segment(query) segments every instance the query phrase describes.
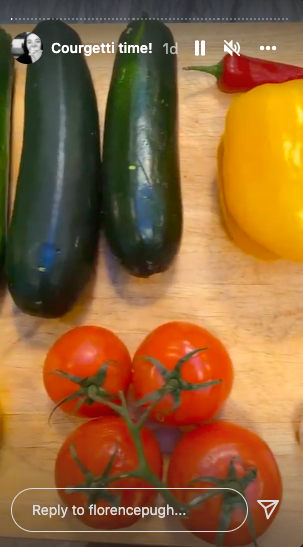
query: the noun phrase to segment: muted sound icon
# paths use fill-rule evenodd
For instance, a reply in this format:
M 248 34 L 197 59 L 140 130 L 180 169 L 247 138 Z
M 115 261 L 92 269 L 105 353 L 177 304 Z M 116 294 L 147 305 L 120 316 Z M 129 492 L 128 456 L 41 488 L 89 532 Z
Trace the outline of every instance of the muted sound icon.
M 268 520 L 274 511 L 279 502 L 279 500 L 257 500 L 260 506 L 261 505 L 265 512 L 266 519 Z
M 228 43 L 225 39 L 224 41 L 224 52 L 226 52 L 231 55 L 233 55 L 233 53 L 236 53 L 239 57 L 240 55 L 240 45 L 238 42 L 234 45 L 232 40 L 229 42 Z

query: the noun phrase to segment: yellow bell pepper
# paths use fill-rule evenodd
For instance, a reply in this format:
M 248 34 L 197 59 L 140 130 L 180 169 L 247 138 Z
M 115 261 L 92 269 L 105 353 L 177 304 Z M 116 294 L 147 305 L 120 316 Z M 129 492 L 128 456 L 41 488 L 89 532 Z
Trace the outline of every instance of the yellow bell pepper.
M 218 149 L 218 175 L 222 216 L 225 228 L 230 237 L 244 252 L 263 260 L 275 260 L 282 258 L 297 262 L 303 261 L 303 80 L 298 80 L 280 84 L 265 84 L 237 97 L 231 105 L 227 114 L 224 134 Z

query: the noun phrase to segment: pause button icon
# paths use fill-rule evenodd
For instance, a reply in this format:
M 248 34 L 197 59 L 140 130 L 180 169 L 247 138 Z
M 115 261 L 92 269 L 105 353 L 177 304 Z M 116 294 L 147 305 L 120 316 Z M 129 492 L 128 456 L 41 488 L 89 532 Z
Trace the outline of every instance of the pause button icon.
M 196 40 L 195 43 L 195 56 L 205 56 L 205 40 L 199 41 L 200 40 Z

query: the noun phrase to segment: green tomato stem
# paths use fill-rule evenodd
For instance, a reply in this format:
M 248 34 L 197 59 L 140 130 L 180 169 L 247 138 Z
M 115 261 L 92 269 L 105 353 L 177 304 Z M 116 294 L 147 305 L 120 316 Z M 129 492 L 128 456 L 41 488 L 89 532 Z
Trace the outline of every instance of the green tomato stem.
M 131 433 L 137 452 L 139 460 L 139 464 L 136 470 L 132 472 L 109 477 L 106 480 L 107 485 L 122 478 L 135 477 L 140 478 L 152 485 L 155 489 L 160 491 L 161 496 L 176 509 L 180 512 L 187 513 L 189 508 L 185 505 L 180 503 L 178 499 L 167 489 L 165 483 L 160 480 L 151 469 L 145 457 L 144 450 L 141 438 L 141 430 L 152 408 L 157 404 L 158 400 L 154 401 L 153 403 L 142 416 L 140 420 L 136 423 L 134 423 L 130 416 L 125 398 L 124 393 L 120 391 L 121 406 L 113 403 L 107 400 L 103 401 L 96 393 L 95 386 L 91 386 L 89 389 L 89 396 L 96 401 L 104 403 L 114 410 L 124 419 Z M 102 479 L 101 475 L 100 477 L 96 477 L 95 482 Z
M 141 437 L 141 429 L 149 414 L 152 409 L 159 401 L 158 397 L 154 400 L 152 404 L 143 415 L 140 420 L 136 423 L 131 419 L 123 391 L 119 393 L 121 405 L 117 405 L 111 402 L 107 399 L 103 399 L 97 392 L 96 386 L 89 386 L 88 391 L 89 397 L 108 406 L 117 412 L 125 421 L 128 427 L 134 442 L 137 452 L 139 463 L 136 469 L 130 472 L 126 472 L 111 476 L 103 472 L 103 475 L 94 478 L 94 485 L 102 484 L 102 489 L 117 480 L 133 477 L 140 478 L 154 487 L 167 502 L 177 511 L 185 516 L 194 508 L 203 504 L 205 500 L 219 495 L 217 491 L 208 492 L 195 498 L 188 503 L 181 503 L 167 487 L 165 483 L 152 471 L 145 457 L 144 449 Z M 213 482 L 222 488 L 233 488 L 239 491 L 244 495 L 245 490 L 248 485 L 256 479 L 257 471 L 256 467 L 245 471 L 247 473 L 241 478 L 237 478 L 236 472 L 233 459 L 230 463 L 227 477 L 224 479 L 213 478 Z M 220 516 L 221 532 L 217 534 L 217 547 L 221 547 L 226 533 L 233 510 L 240 502 L 235 500 L 234 493 L 226 492 L 223 496 L 222 510 Z M 249 511 L 248 519 L 250 530 L 255 547 L 257 547 L 253 518 Z M 211 482 L 212 477 L 197 477 L 191 484 L 202 482 Z M 242 499 L 239 504 L 243 504 Z

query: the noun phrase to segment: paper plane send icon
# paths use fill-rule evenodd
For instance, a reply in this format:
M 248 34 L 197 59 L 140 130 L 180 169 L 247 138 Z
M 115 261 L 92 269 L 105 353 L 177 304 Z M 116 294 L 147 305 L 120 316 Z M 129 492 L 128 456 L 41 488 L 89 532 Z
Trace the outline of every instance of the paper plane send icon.
M 272 514 L 279 502 L 279 500 L 257 500 L 257 501 L 263 508 L 265 512 L 266 518 L 268 520 Z

